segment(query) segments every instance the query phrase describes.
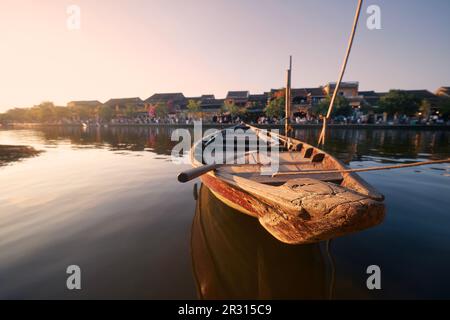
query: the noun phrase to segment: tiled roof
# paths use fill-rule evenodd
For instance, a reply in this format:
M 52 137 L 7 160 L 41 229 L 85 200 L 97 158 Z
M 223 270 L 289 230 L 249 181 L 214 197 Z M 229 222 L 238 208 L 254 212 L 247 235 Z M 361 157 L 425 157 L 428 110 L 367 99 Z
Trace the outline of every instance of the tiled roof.
M 229 91 L 226 98 L 229 99 L 247 99 L 249 96 L 249 91 Z
M 155 103 L 156 102 L 166 102 L 171 100 L 174 101 L 179 101 L 186 100 L 185 95 L 184 97 L 183 93 L 159 93 L 155 94 L 145 100 L 147 102 Z
M 85 105 L 96 105 L 103 104 L 100 101 L 96 100 L 92 100 L 88 101 L 71 101 L 67 104 Z
M 305 88 L 306 91 L 312 96 L 325 96 L 325 93 L 322 87 L 318 87 L 316 88 Z
M 105 105 L 110 106 L 120 105 L 136 103 L 134 104 L 142 104 L 143 102 L 139 97 L 135 97 L 133 98 L 125 98 L 111 99 L 106 102 L 105 101 Z

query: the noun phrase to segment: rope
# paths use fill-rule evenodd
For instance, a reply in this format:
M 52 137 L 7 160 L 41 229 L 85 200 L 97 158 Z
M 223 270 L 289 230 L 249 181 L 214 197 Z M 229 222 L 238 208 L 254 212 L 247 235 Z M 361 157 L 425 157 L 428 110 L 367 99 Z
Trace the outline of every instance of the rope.
M 337 81 L 336 85 L 329 107 L 327 115 L 323 120 L 323 126 L 322 131 L 319 138 L 318 145 L 325 144 L 325 136 L 326 132 L 327 122 L 331 116 L 334 104 L 344 75 L 352 47 L 353 42 L 357 27 L 362 6 L 363 0 L 359 0 L 359 1 L 355 16 L 353 26 L 348 45 L 346 53 L 338 81 Z
M 426 161 L 415 163 L 408 164 L 404 164 L 388 166 L 383 166 L 354 169 L 334 170 L 315 170 L 303 171 L 281 172 L 273 174 L 273 177 L 277 176 L 290 175 L 303 175 L 318 174 L 341 173 L 351 173 L 364 172 L 377 171 L 397 169 L 405 168 L 422 166 L 427 165 L 445 163 L 450 163 L 450 158 L 443 160 Z

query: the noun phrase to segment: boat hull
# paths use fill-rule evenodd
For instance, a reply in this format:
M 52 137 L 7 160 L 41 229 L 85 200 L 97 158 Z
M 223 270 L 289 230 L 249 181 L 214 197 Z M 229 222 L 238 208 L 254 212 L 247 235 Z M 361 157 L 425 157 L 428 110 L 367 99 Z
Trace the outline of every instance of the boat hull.
M 276 181 L 273 177 L 269 179 L 251 168 L 246 169 L 238 166 L 230 168 L 226 166 L 204 174 L 201 178 L 202 182 L 211 190 L 216 197 L 230 207 L 250 216 L 257 218 L 262 226 L 271 234 L 280 241 L 289 244 L 304 244 L 318 242 L 360 231 L 380 224 L 384 219 L 385 215 L 384 196 L 379 193 L 356 174 L 350 173 L 330 177 L 308 176 L 294 176 Z M 283 164 L 299 163 L 308 170 L 320 168 L 339 170 L 347 169 L 337 159 L 317 148 L 295 139 L 279 136 L 286 141 L 285 146 L 289 151 L 284 153 L 285 158 Z M 208 137 L 196 143 L 191 151 L 191 158 L 193 166 L 197 168 L 204 166 L 202 158 L 195 158 L 205 146 L 202 141 L 212 142 L 212 138 Z M 263 133 L 258 128 L 249 127 L 259 137 L 263 134 L 262 141 L 271 134 Z M 251 174 L 246 176 L 246 170 L 250 170 Z
M 329 215 L 325 215 L 319 219 L 310 219 L 304 215 L 304 208 L 300 207 L 293 208 L 289 203 L 267 201 L 257 195 L 248 192 L 226 182 L 212 174 L 202 176 L 202 181 L 220 201 L 232 208 L 244 214 L 257 218 L 262 226 L 273 236 L 280 241 L 287 244 L 306 244 L 319 242 L 361 231 L 373 227 L 382 223 L 385 217 L 385 207 L 383 203 L 368 199 L 361 199 L 357 205 L 345 202 L 336 206 Z M 323 199 L 317 201 L 317 207 Z

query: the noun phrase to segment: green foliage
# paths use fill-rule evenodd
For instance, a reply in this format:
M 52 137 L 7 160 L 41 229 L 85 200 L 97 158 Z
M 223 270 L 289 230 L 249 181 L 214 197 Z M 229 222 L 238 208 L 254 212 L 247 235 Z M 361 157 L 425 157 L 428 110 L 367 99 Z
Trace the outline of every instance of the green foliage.
M 418 112 L 419 108 L 419 102 L 417 98 L 410 94 L 404 91 L 400 90 L 390 90 L 388 94 L 384 96 L 380 99 L 380 103 L 381 111 L 386 113 L 390 115 L 400 114 L 409 116 L 413 116 Z
M 230 115 L 234 117 L 239 115 L 243 113 L 241 112 L 240 108 L 237 105 L 232 102 L 226 100 L 222 108 L 223 111 L 226 112 L 230 113 Z
M 422 114 L 422 116 L 427 117 L 430 115 L 431 107 L 430 101 L 423 99 L 420 105 L 419 110 Z
M 65 107 L 62 107 L 58 106 L 54 108 L 55 112 L 56 119 L 60 120 L 67 119 L 71 119 L 72 115 L 72 114 L 69 108 Z
M 450 98 L 442 98 L 439 103 L 438 106 L 439 111 L 442 117 L 446 120 L 450 119 Z
M 55 107 L 53 103 L 51 102 L 45 101 L 47 102 L 43 102 L 37 106 L 36 107 L 40 109 L 41 118 L 43 121 L 47 121 L 47 122 L 56 120 L 56 116 Z
M 131 105 L 127 105 L 124 113 L 126 117 L 130 118 L 134 117 L 136 112 L 135 107 Z
M 104 105 L 100 108 L 99 113 L 99 117 L 104 121 L 110 122 L 114 115 L 114 110 L 108 106 Z
M 22 123 L 31 122 L 45 122 L 60 121 L 66 119 L 71 119 L 72 115 L 71 110 L 65 107 L 60 107 L 54 106 L 53 102 L 44 102 L 31 108 L 17 108 L 9 110 L 1 116 L 2 121 L 9 121 Z
M 376 112 L 376 108 L 374 108 L 371 104 L 367 103 L 362 103 L 360 110 L 362 112 L 365 114 L 369 114 L 373 112 Z
M 339 116 L 343 116 L 347 117 L 352 115 L 353 109 L 346 98 L 342 96 L 337 96 L 334 103 L 333 111 L 331 116 L 334 117 Z M 312 112 L 317 115 L 321 115 L 325 117 L 327 115 L 328 111 L 331 101 L 331 96 L 328 96 L 312 108 Z
M 201 105 L 200 101 L 190 100 L 189 101 L 187 106 L 189 113 L 196 114 L 200 112 L 201 112 Z
M 168 107 L 168 105 L 164 103 L 159 103 L 155 106 L 155 110 L 154 110 L 156 117 L 163 118 L 167 116 L 169 112 Z
M 285 118 L 285 98 L 286 97 L 282 96 L 271 100 L 268 104 L 265 110 L 265 114 L 269 117 Z

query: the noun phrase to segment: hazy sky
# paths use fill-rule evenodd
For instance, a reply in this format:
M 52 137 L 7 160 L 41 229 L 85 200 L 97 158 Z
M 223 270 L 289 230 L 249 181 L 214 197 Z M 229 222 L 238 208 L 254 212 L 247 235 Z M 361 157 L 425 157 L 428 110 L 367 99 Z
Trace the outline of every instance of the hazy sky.
M 256 93 L 284 85 L 288 56 L 294 55 L 293 86 L 298 87 L 317 86 L 336 79 L 345 50 L 357 0 L 85 0 L 0 0 L 0 111 L 15 106 L 31 106 L 47 99 L 63 106 L 70 100 L 95 99 L 102 101 L 115 97 L 140 97 L 144 99 L 156 92 L 183 92 L 189 96 L 212 93 L 222 98 L 228 90 L 249 90 Z M 382 91 L 394 88 L 434 90 L 443 85 L 450 86 L 450 0 L 367 0 L 365 5 L 345 80 L 358 80 L 362 90 L 374 89 Z M 381 6 L 382 30 L 368 30 L 366 9 L 371 3 Z M 81 30 L 70 31 L 67 27 L 67 6 L 77 4 L 81 10 Z

